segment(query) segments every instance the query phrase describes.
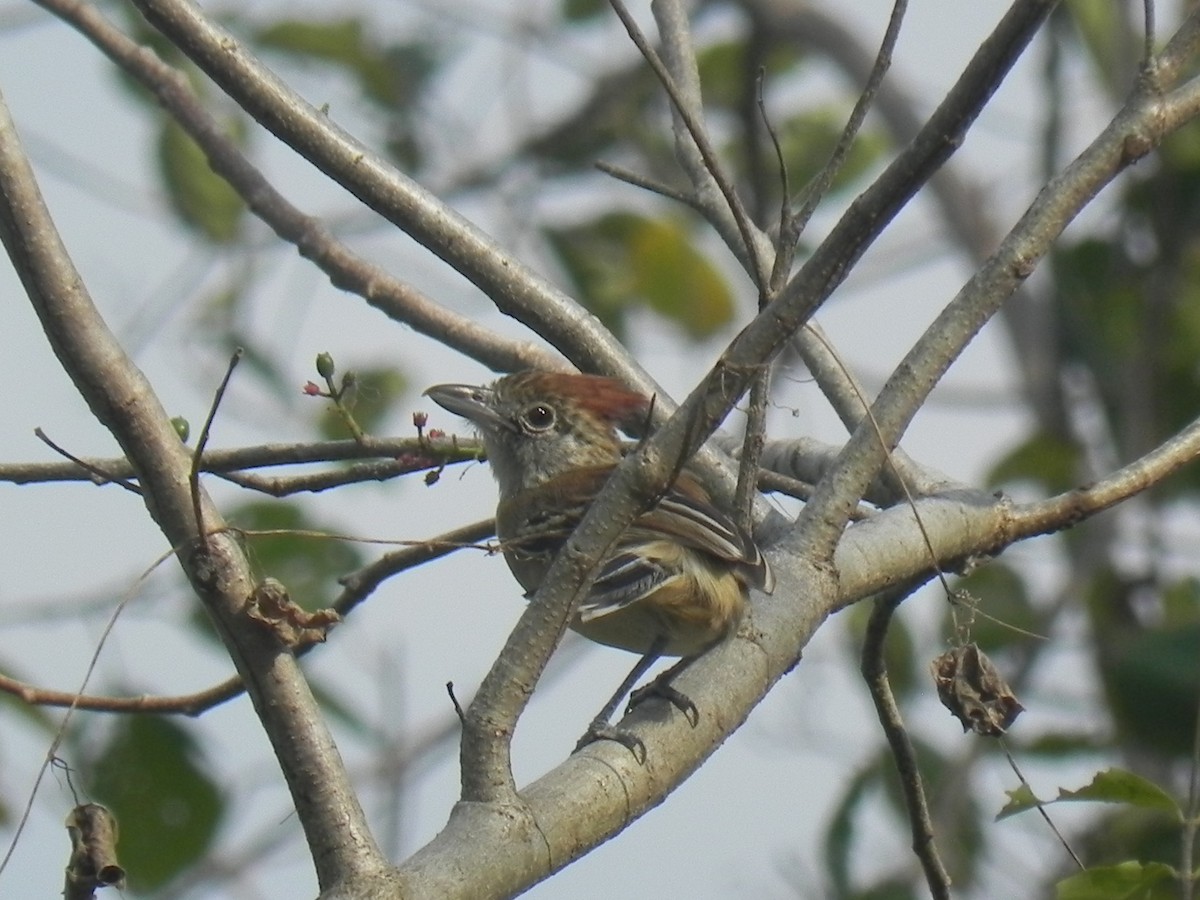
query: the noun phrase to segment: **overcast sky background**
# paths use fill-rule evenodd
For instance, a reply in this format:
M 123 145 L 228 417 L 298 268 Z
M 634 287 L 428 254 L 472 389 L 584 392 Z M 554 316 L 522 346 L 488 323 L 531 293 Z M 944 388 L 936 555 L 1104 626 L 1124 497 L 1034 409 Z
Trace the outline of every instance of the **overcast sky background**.
M 126 340 L 169 411 L 201 423 L 222 368 L 191 336 L 195 301 L 219 282 L 219 269 L 165 219 L 153 179 L 151 118 L 129 103 L 108 63 L 79 36 L 25 3 L 0 3 L 0 83 L 69 249 L 111 327 Z M 818 896 L 808 885 L 821 864 L 816 838 L 849 776 L 878 739 L 866 691 L 835 664 L 844 654 L 841 628 L 823 628 L 801 662 L 718 753 L 658 810 L 527 896 L 548 898 Z M 115 487 L 0 485 L 0 669 L 61 690 L 77 688 L 109 611 L 165 547 L 138 498 Z M 519 592 L 500 559 L 466 552 L 393 580 L 349 619 L 305 665 L 336 682 L 340 698 L 394 728 L 398 744 L 446 719 L 448 679 L 469 698 L 520 612 Z M 308 407 L 299 392 L 319 351 L 329 351 L 346 368 L 397 359 L 411 378 L 412 398 L 394 422 L 394 433 L 409 433 L 408 411 L 427 408 L 433 427 L 462 430 L 462 424 L 417 397 L 430 382 L 487 379 L 489 374 L 333 289 L 315 269 L 285 248 L 258 262 L 271 268 L 271 298 L 256 312 L 255 329 L 285 356 L 297 387 L 295 404 L 285 407 L 238 379 L 214 431 L 214 447 L 311 438 Z M 908 210 L 819 317 L 837 347 L 875 387 L 969 275 L 961 261 L 936 254 L 932 220 L 919 205 Z M 478 159 L 527 126 L 513 111 L 546 109 L 555 95 L 630 50 L 615 26 L 582 44 L 569 59 L 468 30 L 476 44 L 442 97 L 446 117 L 474 127 L 457 151 Z M 54 359 L 9 264 L 0 264 L 0 357 L 9 387 L 0 393 L 0 460 L 53 459 L 32 433 L 36 426 L 78 455 L 113 454 L 115 443 L 90 415 Z M 266 740 L 244 697 L 196 721 L 219 781 L 236 801 L 220 841 L 229 848 L 266 827 L 294 835 L 253 881 L 210 898 L 294 898 L 315 894 L 315 882 Z M 913 425 L 902 446 L 917 460 L 973 482 L 1024 432 L 1003 337 L 993 325 L 975 342 Z M 180 631 L 172 617 L 187 601 L 162 571 L 121 619 L 105 647 L 94 687 L 168 693 L 196 690 L 227 676 L 231 668 Z M 447 473 L 434 489 L 415 479 L 335 491 L 312 499 L 316 515 L 350 533 L 395 539 L 420 539 L 489 514 L 496 496 L 489 472 L 477 465 Z M 990 188 L 989 209 L 1006 228 L 1034 196 L 1028 176 L 1041 122 L 1038 81 L 1044 50 L 1032 50 L 981 117 L 958 158 Z M 634 660 L 620 651 L 589 647 L 570 671 L 550 675 L 523 719 L 514 744 L 518 781 L 525 784 L 556 764 Z M 891 73 L 931 110 L 1007 3 L 913 0 Z M 0 897 L 57 897 L 69 846 L 62 820 L 73 801 L 60 778 L 45 781 L 21 844 L 0 882 Z M 355 245 L 435 297 L 505 333 L 519 331 L 461 278 L 393 232 L 370 226 Z M 391 853 L 398 859 L 424 844 L 443 824 L 458 791 L 456 742 L 405 796 L 404 822 Z M 712 362 L 727 336 L 702 347 L 682 344 L 668 326 L 648 319 L 637 328 L 634 350 L 658 382 L 679 398 Z M 0 795 L 15 800 L 28 795 L 48 743 L 0 705 Z M 260 135 L 269 169 L 287 173 L 276 184 L 307 211 L 341 217 L 350 207 L 324 177 Z M 777 398 L 771 433 L 844 437 L 815 386 L 800 378 Z M 1038 848 L 1031 869 L 1056 865 L 1052 841 L 1029 816 L 998 824 L 994 831 L 1013 848 Z M 959 728 L 931 693 L 912 718 L 941 747 L 963 746 Z M 862 838 L 871 858 L 889 863 L 908 853 L 906 833 L 882 821 Z M 519 251 L 522 237 L 494 199 L 463 210 Z M 847 0 L 833 5 L 879 40 L 888 9 L 880 0 Z M 34 623 L 30 611 L 82 597 L 95 601 L 95 614 Z M 1080 96 L 1068 152 L 1076 152 L 1106 105 Z M 382 23 L 434 22 L 439 11 L 392 3 L 378 5 Z M 343 754 L 365 786 L 369 757 L 345 729 L 336 731 Z M 298 87 L 318 106 L 345 88 L 318 75 Z M 927 591 L 908 604 L 914 622 L 933 622 L 942 601 Z M 1052 563 L 1035 543 L 1010 551 L 1010 558 L 1053 574 Z M 980 803 L 997 810 L 1013 780 L 998 768 Z M 1017 877 L 998 856 L 988 869 L 999 893 Z M 1026 729 L 1061 712 L 1027 703 Z M 385 802 L 371 794 L 364 799 L 374 822 L 386 821 Z M 208 484 L 220 503 L 245 499 L 228 485 Z M 490 20 L 484 4 L 474 4 L 459 21 Z M 91 715 L 82 727 L 102 735 L 106 719 Z

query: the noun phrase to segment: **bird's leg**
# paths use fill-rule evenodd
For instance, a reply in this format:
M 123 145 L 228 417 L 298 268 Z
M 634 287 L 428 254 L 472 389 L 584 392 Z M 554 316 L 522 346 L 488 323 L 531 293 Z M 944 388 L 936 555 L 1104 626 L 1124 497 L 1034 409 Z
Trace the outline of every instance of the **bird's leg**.
M 575 747 L 576 752 L 594 741 L 604 739 L 616 741 L 626 747 L 640 763 L 645 763 L 646 751 L 644 744 L 636 735 L 610 724 L 609 720 L 623 698 L 631 693 L 633 688 L 649 668 L 657 661 L 666 642 L 665 636 L 658 636 L 626 677 L 611 698 L 593 720 Z M 673 665 L 672 670 L 678 667 Z
M 672 686 L 671 682 L 694 662 L 699 656 L 690 656 L 682 658 L 648 684 L 631 692 L 626 710 L 627 714 L 643 702 L 654 697 L 658 697 L 670 703 L 683 713 L 693 728 L 699 723 L 699 715 L 697 707 L 689 697 Z

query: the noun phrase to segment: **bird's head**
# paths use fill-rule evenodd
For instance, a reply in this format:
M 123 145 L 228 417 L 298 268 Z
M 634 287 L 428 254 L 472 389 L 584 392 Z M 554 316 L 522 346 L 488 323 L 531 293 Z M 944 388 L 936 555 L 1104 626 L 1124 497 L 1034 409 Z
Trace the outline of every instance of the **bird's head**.
M 573 469 L 617 464 L 622 454 L 618 430 L 642 426 L 650 408 L 647 399 L 608 377 L 540 371 L 526 371 L 503 377 L 487 386 L 455 384 L 434 385 L 424 394 L 446 409 L 471 421 L 480 433 L 502 496 L 541 484 L 558 475 Z

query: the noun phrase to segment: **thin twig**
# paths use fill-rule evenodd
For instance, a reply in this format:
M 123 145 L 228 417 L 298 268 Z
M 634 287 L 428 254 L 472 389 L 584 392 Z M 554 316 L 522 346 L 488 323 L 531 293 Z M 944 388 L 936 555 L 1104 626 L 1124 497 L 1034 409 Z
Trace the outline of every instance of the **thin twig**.
M 465 724 L 466 718 L 465 713 L 456 695 L 453 681 L 446 682 L 446 689 L 452 704 L 454 710 L 460 724 Z
M 841 359 L 821 332 L 812 329 L 812 334 L 827 347 L 836 364 L 842 368 L 848 384 L 856 394 L 864 412 L 864 417 L 871 425 L 884 455 L 886 469 L 890 472 L 912 513 L 933 571 L 939 581 L 956 618 L 958 610 L 964 606 L 968 608 L 972 617 L 979 616 L 1029 638 L 1044 639 L 1041 635 L 1034 634 L 1000 621 L 978 609 L 976 605 L 964 592 L 954 590 L 949 583 L 939 561 L 926 525 L 917 507 L 915 496 L 895 457 L 895 448 L 889 447 L 884 440 L 882 431 L 870 405 Z
M 217 477 L 242 487 L 279 498 L 305 492 L 316 493 L 342 486 L 373 481 L 380 482 L 421 471 L 440 469 L 446 463 L 426 461 L 417 466 L 408 460 L 373 460 L 344 467 L 292 476 L 263 476 L 245 473 L 217 473 Z
M 764 73 L 760 68 L 757 81 L 757 105 L 760 118 L 772 144 L 776 158 L 780 182 L 780 205 L 776 253 L 770 278 L 767 287 L 767 294 L 772 300 L 782 290 L 790 276 L 794 256 L 800 233 L 791 205 L 790 179 L 779 136 L 767 112 L 762 90 Z
M 203 504 L 200 489 L 200 481 L 201 461 L 210 436 L 212 425 L 233 373 L 245 352 L 239 347 L 233 351 L 221 381 L 215 393 L 192 455 L 192 461 L 189 473 L 189 483 L 195 519 L 195 525 L 201 546 L 206 548 L 208 539 L 203 520 Z
M 720 191 L 735 221 L 750 263 L 750 272 L 756 283 L 764 282 L 763 272 L 764 268 L 754 236 L 756 230 L 732 182 L 723 170 L 698 114 L 685 99 L 674 79 L 621 0 L 609 0 L 611 5 L 635 45 L 656 75 L 685 126 L 704 162 L 705 167 Z
M 742 166 L 741 180 L 747 184 L 755 220 L 765 222 L 769 210 L 768 171 L 766 156 L 763 151 L 760 125 L 763 120 L 762 89 L 765 69 L 764 62 L 770 50 L 770 38 L 758 17 L 750 16 L 743 42 L 742 58 L 738 78 L 741 87 L 735 107 L 739 116 L 744 159 Z M 789 199 L 789 193 L 785 191 L 780 198 L 785 202 Z
M 598 170 L 616 179 L 683 204 L 699 211 L 699 205 L 694 196 L 686 192 L 617 165 L 602 161 L 596 161 L 593 166 Z
M 58 750 L 66 736 L 66 731 L 76 709 L 80 707 L 80 701 L 97 666 L 99 656 L 120 615 L 143 583 L 154 570 L 174 554 L 174 548 L 163 554 L 148 568 L 139 577 L 120 600 L 110 616 L 100 634 L 77 691 L 73 693 L 36 776 L 4 857 L 0 861 L 0 874 L 3 873 L 19 842 L 32 811 L 32 807 L 46 773 L 57 757 Z
M 209 450 L 201 455 L 201 471 L 219 475 L 248 469 L 373 458 L 390 459 L 410 466 L 409 471 L 418 471 L 446 464 L 469 462 L 480 459 L 484 448 L 475 438 L 451 437 L 421 440 L 413 438 L 372 439 L 365 444 L 350 440 L 266 444 L 243 447 Z M 137 475 L 129 461 L 123 457 L 101 458 L 78 458 L 64 452 L 71 463 L 0 463 L 0 482 L 23 484 L 66 481 L 94 481 L 98 474 L 107 481 L 119 483 Z
M 1144 23 L 1143 52 L 1142 67 L 1146 68 L 1153 65 L 1156 28 L 1156 12 L 1154 0 L 1143 0 Z
M 765 469 L 759 469 L 757 482 L 759 490 L 763 492 L 783 494 L 801 500 L 806 500 L 811 497 L 813 490 L 813 485 L 807 482 Z M 876 512 L 864 503 L 851 513 L 850 521 L 861 521 L 871 517 Z
M 1037 803 L 1036 808 L 1044 820 L 1078 868 L 1082 871 L 1086 870 L 1086 866 L 1070 845 L 1064 836 L 1051 819 L 1043 804 Z M 1006 759 L 1021 785 L 1033 796 L 1033 792 L 1031 787 L 1018 766 L 1004 738 L 1000 737 L 1000 742 L 1005 754 Z
M 31 705 L 75 708 L 108 713 L 138 713 L 198 715 L 243 693 L 245 688 L 240 677 L 235 676 L 203 690 L 183 695 L 144 696 L 126 697 L 50 690 L 0 674 L 0 692 L 12 695 Z M 475 548 L 491 552 L 491 548 L 478 544 L 494 534 L 494 521 L 488 518 L 426 540 L 407 542 L 403 549 L 388 553 L 356 572 L 342 578 L 343 589 L 330 607 L 344 617 L 361 603 L 387 579 L 401 572 L 462 549 Z M 296 648 L 295 656 L 302 656 L 318 645 L 309 644 Z M 346 537 L 321 534 L 316 536 L 352 540 Z M 168 552 L 147 573 L 170 556 Z M 393 543 L 397 542 L 371 541 L 375 543 Z M 294 537 L 298 532 L 287 530 Z
M 752 383 L 748 396 L 746 428 L 741 453 L 734 507 L 744 526 L 749 531 L 758 480 L 759 465 L 765 441 L 766 411 L 770 396 L 770 368 L 765 366 Z M 769 278 L 758 284 L 758 310 L 762 312 L 775 298 L 790 274 L 792 254 L 794 250 L 793 236 L 798 236 L 791 226 L 792 218 L 788 197 L 788 179 L 786 167 L 778 137 L 767 116 L 762 97 L 762 71 L 760 67 L 755 83 L 757 109 L 772 142 L 776 154 L 782 186 L 780 210 L 779 241 Z M 747 130 L 754 131 L 752 122 Z
M 461 549 L 475 548 L 495 533 L 494 519 L 489 518 L 463 526 L 430 539 L 388 553 L 354 573 L 339 579 L 344 589 L 332 603 L 332 608 L 344 616 L 364 600 L 385 580 L 398 573 L 442 557 Z
M 739 465 L 739 472 L 735 495 L 734 509 L 741 523 L 747 530 L 751 530 L 753 504 L 758 490 L 759 461 L 763 450 L 767 407 L 769 392 L 769 373 L 765 370 L 752 384 L 748 399 L 746 428 Z
M 884 657 L 884 645 L 892 615 L 899 604 L 916 585 L 910 583 L 878 597 L 875 601 L 862 648 L 860 669 L 868 687 L 897 768 L 908 814 L 912 838 L 912 848 L 919 860 L 932 896 L 936 900 L 949 900 L 951 880 L 937 851 L 932 823 L 913 744 L 908 734 L 890 685 Z
M 827 347 L 836 362 L 843 370 L 849 385 L 856 394 L 862 406 L 864 416 L 871 425 L 878 443 L 883 452 L 886 467 L 893 473 L 896 482 L 913 514 L 934 571 L 948 599 L 954 600 L 955 594 L 941 569 L 930 537 L 916 505 L 916 500 L 904 476 L 893 457 L 894 447 L 889 446 L 875 417 L 868 399 L 862 394 L 861 389 L 823 334 L 813 329 L 812 334 Z
M 1062 529 L 1064 522 L 1077 521 L 1108 508 L 1160 482 L 1200 458 L 1200 417 L 1175 435 L 1144 455 L 1102 478 L 1050 498 L 1014 506 L 1011 515 L 1012 526 L 1020 535 L 1034 535 Z
M 893 50 L 897 41 L 907 6 L 907 0 L 896 0 L 882 41 L 866 84 L 855 105 L 830 158 L 820 172 L 803 190 L 804 200 L 794 217 L 797 234 L 802 232 L 843 165 L 855 138 L 872 104 L 884 76 L 890 67 Z
M 35 436 L 57 453 L 94 476 L 93 480 L 98 484 L 114 483 L 139 496 L 143 493 L 140 488 L 126 479 L 112 474 L 101 467 L 86 461 L 72 454 L 49 438 L 41 427 L 36 427 L 34 431 Z

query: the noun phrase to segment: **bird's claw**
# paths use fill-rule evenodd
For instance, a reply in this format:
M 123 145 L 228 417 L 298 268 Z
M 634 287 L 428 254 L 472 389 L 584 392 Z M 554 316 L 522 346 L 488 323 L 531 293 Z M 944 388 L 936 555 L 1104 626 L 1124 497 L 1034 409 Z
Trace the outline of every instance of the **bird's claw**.
M 575 753 L 597 740 L 612 740 L 627 748 L 640 765 L 644 765 L 647 758 L 647 752 L 644 742 L 631 732 L 610 724 L 601 720 L 595 720 L 589 726 L 585 733 L 576 744 Z
M 656 679 L 648 684 L 631 692 L 626 711 L 626 715 L 646 700 L 656 697 L 664 699 L 682 713 L 692 727 L 697 727 L 699 720 L 699 711 L 694 702 L 686 695 L 668 683 Z

